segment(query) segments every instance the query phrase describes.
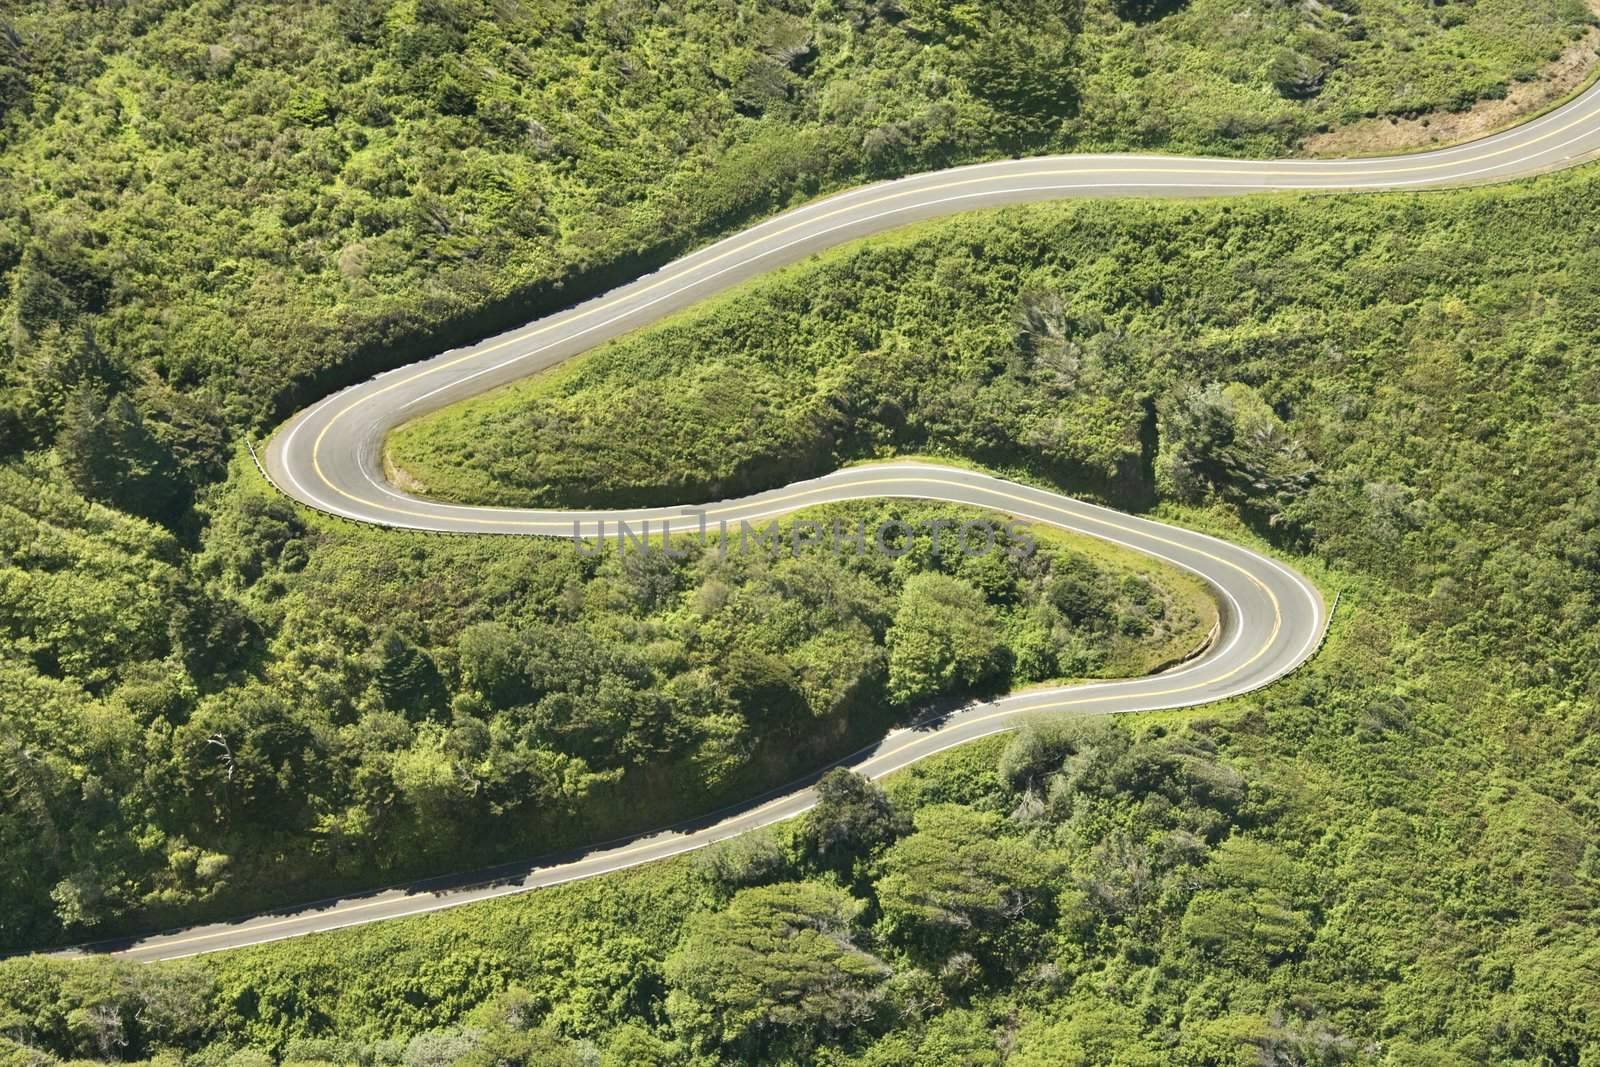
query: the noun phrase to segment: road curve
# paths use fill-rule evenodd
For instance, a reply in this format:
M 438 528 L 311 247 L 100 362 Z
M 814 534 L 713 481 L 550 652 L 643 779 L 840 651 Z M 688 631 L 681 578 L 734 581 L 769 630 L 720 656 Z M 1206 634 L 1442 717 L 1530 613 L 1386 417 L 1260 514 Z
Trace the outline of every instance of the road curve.
M 1183 707 L 1245 693 L 1277 679 L 1310 657 L 1321 640 L 1328 613 L 1316 589 L 1290 567 L 1228 542 L 969 470 L 918 463 L 891 463 L 850 468 L 778 490 L 701 508 L 713 530 L 723 520 L 736 532 L 742 519 L 754 522 L 823 502 L 894 497 L 955 502 L 1002 512 L 1027 521 L 1110 540 L 1198 574 L 1215 588 L 1221 608 L 1219 630 L 1203 654 L 1172 671 L 1146 677 L 1026 691 L 942 713 L 900 730 L 839 762 L 877 778 L 945 749 L 1013 727 L 1030 716 L 1045 714 L 1093 715 Z M 425 912 L 590 877 L 675 855 L 802 813 L 813 803 L 811 778 L 679 827 L 532 863 L 350 897 L 93 949 L 148 960 L 177 958 Z M 571 536 L 573 517 L 563 512 L 500 512 L 495 513 L 496 530 Z M 686 517 L 682 508 L 603 513 L 628 520 L 637 531 L 647 519 L 656 531 L 664 519 L 676 530 L 698 529 L 698 517 Z M 585 525 L 602 513 L 583 512 Z
M 908 462 L 856 467 L 746 498 L 691 508 L 566 511 L 468 507 L 418 498 L 395 489 L 385 478 L 381 453 L 387 432 L 404 421 L 544 369 L 763 273 L 839 244 L 914 222 L 979 208 L 1082 196 L 1221 196 L 1277 191 L 1382 191 L 1427 189 L 1502 181 L 1574 165 L 1600 154 L 1600 85 L 1538 119 L 1479 141 L 1415 155 L 1344 161 L 1257 161 L 1138 155 L 1063 156 L 982 164 L 869 185 L 794 209 L 674 262 L 643 279 L 539 322 L 374 378 L 332 396 L 286 422 L 266 448 L 262 466 L 276 487 L 308 506 L 353 520 L 394 527 L 445 532 L 568 536 L 611 519 L 687 531 L 703 511 L 710 523 L 765 519 L 824 502 L 887 497 L 917 498 L 972 505 L 1116 542 L 1194 572 L 1211 584 L 1222 606 L 1220 631 L 1204 655 L 1174 671 L 1142 678 L 1030 691 L 967 706 L 899 731 L 840 762 L 872 777 L 882 776 L 945 749 L 1010 728 L 1030 715 L 1107 714 L 1197 705 L 1249 692 L 1287 674 L 1314 653 L 1327 623 L 1327 608 L 1309 581 L 1270 558 L 1217 539 L 963 469 Z M 542 861 L 343 898 L 93 949 L 145 960 L 177 958 L 405 916 L 604 874 L 685 852 L 804 812 L 814 799 L 806 781 L 692 823 Z

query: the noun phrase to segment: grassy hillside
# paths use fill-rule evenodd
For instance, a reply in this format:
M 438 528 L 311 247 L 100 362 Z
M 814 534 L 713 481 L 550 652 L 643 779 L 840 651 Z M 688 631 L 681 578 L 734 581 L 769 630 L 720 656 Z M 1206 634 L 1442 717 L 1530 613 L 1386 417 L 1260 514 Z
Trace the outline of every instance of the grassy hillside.
M 1569 500 L 1578 453 L 1520 457 L 1511 446 L 1533 447 L 1529 426 L 1581 424 L 1586 415 L 1593 229 L 1586 208 L 1598 180 L 1593 168 L 1517 189 L 1364 198 L 1288 197 L 1211 204 L 1083 203 L 970 215 L 841 249 L 598 350 L 557 370 L 404 426 L 391 437 L 389 459 L 434 494 L 479 502 L 590 503 L 705 497 L 771 487 L 854 460 L 913 451 L 967 457 L 1130 503 L 1220 495 L 1282 538 L 1388 574 L 1426 571 L 1419 556 L 1438 536 L 1425 500 L 1461 499 L 1447 515 L 1466 534 L 1522 523 Z M 1558 472 L 1516 488 L 1497 477 L 1483 491 L 1456 483 L 1508 468 Z
M 144 1 L 75 9 L 32 3 L 8 8 L 0 38 L 0 484 L 7 512 L 0 592 L 7 792 L 0 823 L 20 856 L 3 899 L 6 944 L 103 931 L 133 913 L 165 918 L 273 898 L 281 887 L 392 876 L 424 836 L 429 870 L 450 862 L 428 830 L 440 817 L 479 829 L 450 838 L 461 844 L 572 840 L 624 817 L 604 796 L 618 767 L 588 763 L 563 722 L 538 720 L 531 754 L 511 768 L 485 754 L 522 744 L 516 731 L 451 733 L 456 716 L 493 724 L 506 709 L 460 701 L 459 634 L 482 622 L 524 628 L 595 607 L 536 548 L 361 534 L 300 515 L 233 476 L 239 432 L 343 379 L 450 342 L 458 333 L 577 293 L 793 197 L 869 175 L 1016 150 L 1119 144 L 1269 153 L 1328 120 L 1344 71 L 1375 100 L 1369 55 L 1390 50 L 1433 70 L 1432 56 L 1492 33 L 1505 49 L 1473 51 L 1483 91 L 1560 49 L 1586 17 L 1563 3 L 1298 9 L 1269 4 L 1233 9 L 1220 36 L 1215 8 L 1025 2 L 976 9 L 874 4 L 808 8 L 450 3 L 215 5 Z M 771 776 L 749 727 L 717 713 L 690 732 L 630 747 L 633 777 L 723 743 L 718 772 L 650 773 L 668 808 Z M 548 819 L 507 834 L 481 812 L 517 816 L 489 787 L 460 803 L 439 786 L 448 754 L 494 766 L 461 782 L 501 781 L 521 799 L 560 794 Z M 1339 38 L 1318 95 L 1300 96 L 1269 78 L 1268 41 L 1300 49 L 1323 32 Z M 684 668 L 656 646 L 607 659 L 597 676 L 663 682 Z M 1120 109 L 1141 85 L 1167 101 L 1170 130 L 1135 128 Z M 639 631 L 607 621 L 592 641 L 627 648 Z M 1159 88 L 1178 74 L 1217 88 L 1200 94 Z M 896 713 L 865 698 L 857 730 Z M 1407 107 L 1449 103 L 1436 87 Z M 769 699 L 759 680 L 735 704 Z M 1136 666 L 1108 646 L 1107 670 Z M 265 815 L 289 788 L 294 810 Z M 622 714 L 603 691 L 600 718 Z
M 945 985 L 949 955 L 915 959 L 881 918 L 892 852 L 883 853 L 856 944 L 890 962 L 896 1006 L 883 1047 L 947 1040 L 946 1026 L 972 1036 L 974 1055 L 1027 1057 L 1036 1016 L 1056 1020 L 1052 1048 L 1083 1049 L 1084 1062 L 1585 1063 L 1599 1049 L 1592 944 L 1600 905 L 1595 428 L 1600 426 L 1594 167 L 1502 190 L 1366 198 L 1283 197 L 1217 204 L 1092 203 L 984 213 L 843 250 L 606 348 L 553 381 L 533 382 L 437 418 L 396 443 L 402 461 L 471 493 L 507 499 L 587 487 L 588 500 L 652 490 L 651 457 L 609 453 L 601 462 L 582 447 L 618 425 L 650 424 L 682 491 L 762 484 L 775 478 L 766 457 L 787 449 L 821 467 L 899 450 L 984 459 L 1028 476 L 1237 532 L 1242 524 L 1333 568 L 1328 584 L 1346 588 L 1331 644 L 1304 672 L 1195 729 L 1249 780 L 1248 819 L 1199 833 L 1249 859 L 1162 860 L 1162 830 L 1128 829 L 1152 801 L 1126 780 L 1100 808 L 1071 808 L 1070 831 L 1040 830 L 1022 784 L 976 803 L 1033 844 L 1066 848 L 1055 893 L 1104 901 L 1107 861 L 1124 903 L 1095 905 L 1080 921 L 1056 912 L 1054 932 L 1024 966 L 998 974 L 984 966 L 981 989 L 918 1012 L 916 967 Z M 705 1021 L 669 1014 L 663 1033 L 703 1041 Z M 476 422 L 477 455 L 451 454 L 451 435 Z M 879 1055 L 864 1039 L 839 1039 L 864 1063 Z M 1063 761 L 1068 781 L 1089 773 L 1080 760 Z M 762 400 L 761 418 L 726 395 Z M 458 460 L 468 476 L 456 484 L 445 473 Z
M 998 518 L 994 553 L 964 556 L 948 523 L 940 548 L 922 523 L 983 517 L 981 513 L 912 504 L 822 508 L 801 517 L 845 532 L 839 554 L 820 544 L 791 555 L 788 523 L 778 550 L 733 531 L 730 545 L 686 543 L 683 560 L 635 551 L 585 559 L 563 540 L 432 537 L 367 530 L 299 514 L 250 476 L 214 500 L 201 551 L 188 556 L 148 524 L 79 501 L 10 472 L 0 472 L 0 703 L 0 763 L 8 777 L 0 833 L 9 861 L 0 877 L 0 946 L 19 947 L 183 920 L 518 857 L 649 828 L 769 789 L 845 754 L 941 694 L 1000 690 L 1053 678 L 1143 674 L 1196 648 L 1213 624 L 1216 610 L 1197 580 L 1089 539 L 1037 532 L 1031 555 Z M 868 542 L 889 518 L 923 531 L 886 533 L 909 555 L 856 555 L 847 534 L 865 522 Z
M 1296 543 L 1345 595 L 1325 652 L 1283 684 L 1204 713 L 1037 731 L 954 752 L 896 783 L 891 803 L 841 781 L 815 816 L 693 859 L 480 907 L 160 967 L 0 963 L 0 1027 L 10 1040 L 58 1056 L 192 1057 L 196 1063 L 637 1063 L 1032 1064 L 1585 1064 L 1600 1047 L 1594 938 L 1600 892 L 1600 780 L 1595 455 L 1600 398 L 1592 169 L 1512 188 L 1433 196 L 1039 208 L 931 225 L 898 242 L 846 250 L 664 331 L 686 337 L 824 293 L 862 317 L 840 321 L 884 345 L 838 358 L 844 370 L 902 384 L 907 440 L 1010 457 L 1039 395 L 1060 413 L 1058 444 L 1030 433 L 1035 477 L 1106 484 L 1074 447 L 1117 460 L 1120 429 L 1157 413 L 1155 462 L 1127 469 L 1128 493 L 1156 491 L 1162 514 L 1232 537 Z M 256 586 L 319 570 L 357 604 L 419 552 L 474 554 L 505 543 L 329 532 L 283 546 Z M 779 319 L 743 359 L 782 382 L 785 360 L 808 351 Z M 669 405 L 687 379 L 662 374 L 655 389 Z M 605 352 L 573 375 L 604 383 Z M 100 537 L 127 537 L 99 511 Z M 941 315 L 909 314 L 937 294 Z M 661 339 L 632 339 L 636 357 Z
M 420 0 L 219 5 L 168 0 L 131 0 L 89 7 L 29 2 L 7 9 L 0 43 L 0 455 L 52 445 L 91 457 L 109 435 L 141 439 L 140 483 L 83 459 L 69 469 L 81 490 L 126 509 L 177 522 L 194 488 L 221 476 L 229 432 L 263 428 L 334 386 L 629 277 L 709 235 L 818 191 L 868 177 L 1024 151 L 1134 147 L 1233 154 L 1281 154 L 1313 131 L 1365 117 L 1459 106 L 1534 76 L 1594 19 L 1582 0 L 1373 1 L 1304 5 L 1265 0 L 1019 0 L 963 6 L 908 2 L 643 4 L 630 0 Z M 130 403 L 112 419 L 100 414 L 119 395 Z
M 1348 592 L 1330 650 L 1291 681 L 1217 711 L 964 750 L 896 788 L 894 806 L 845 782 L 815 819 L 707 858 L 449 915 L 156 969 L 0 963 L 0 1062 L 152 1057 L 203 1064 L 573 1062 L 1582 1064 L 1596 1059 L 1600 530 L 1597 173 L 1588 170 L 1511 189 L 1435 196 L 1049 208 L 955 221 L 837 254 L 593 356 L 560 381 L 477 406 L 478 456 L 444 417 L 406 458 L 440 492 L 609 499 L 762 484 L 861 458 L 913 451 L 960 457 L 1281 549 Z M 188 916 L 578 839 L 657 815 L 744 791 L 882 724 L 931 683 L 973 688 L 1145 664 L 1183 642 L 1185 592 L 1067 546 L 1047 571 L 966 574 L 935 563 L 578 564 L 569 546 L 377 533 L 303 514 L 263 491 L 235 438 L 332 384 L 590 289 L 748 216 L 855 177 L 1022 149 L 1130 145 L 1265 153 L 1360 113 L 1457 104 L 1537 69 L 1589 16 L 1574 3 L 1089 4 L 767 6 L 461 3 L 375 5 L 123 3 L 7 7 L 0 47 L 0 945 L 27 944 Z M 585 455 L 626 416 L 656 421 L 662 453 Z M 1072 619 L 1066 577 L 1110 611 Z M 891 651 L 925 644 L 948 652 L 930 668 Z M 939 641 L 890 641 L 902 623 Z
M 484 1063 L 650 1065 L 737 1063 L 895 1065 L 1104 1063 L 1204 1067 L 1266 1063 L 1432 1065 L 1576 1063 L 1594 1047 L 1593 846 L 1575 863 L 1589 830 L 1546 772 L 1475 795 L 1473 782 L 1438 790 L 1450 775 L 1482 776 L 1482 752 L 1437 728 L 1463 706 L 1446 696 L 1398 698 L 1399 679 L 1378 672 L 1397 648 L 1423 651 L 1383 622 L 1384 593 L 1366 586 L 1320 661 L 1285 685 L 1183 726 L 1090 722 L 1028 730 L 947 753 L 892 780 L 887 798 L 838 780 L 820 809 L 795 823 L 649 868 L 458 910 L 165 965 L 0 961 L 0 1008 L 15 1063 L 49 1063 L 53 1054 L 231 1065 Z M 1473 675 L 1458 650 L 1433 641 L 1428 685 L 1470 694 Z

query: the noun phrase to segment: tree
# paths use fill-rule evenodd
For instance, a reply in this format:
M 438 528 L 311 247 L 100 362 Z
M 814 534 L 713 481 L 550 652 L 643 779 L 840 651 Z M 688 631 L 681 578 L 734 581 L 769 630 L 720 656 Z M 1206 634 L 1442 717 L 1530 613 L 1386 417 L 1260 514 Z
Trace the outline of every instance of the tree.
M 1282 96 L 1293 99 L 1314 97 L 1320 91 L 1327 72 L 1327 65 L 1311 57 L 1299 53 L 1287 47 L 1277 49 L 1267 71 L 1268 79 Z
M 664 1040 L 637 1023 L 625 1023 L 612 1032 L 601 1054 L 600 1067 L 663 1067 L 680 1062 L 679 1049 L 677 1045 Z
M 854 944 L 854 923 L 865 905 L 842 890 L 822 884 L 791 882 L 739 891 L 725 910 L 692 915 L 683 942 L 666 962 L 665 972 L 671 990 L 666 1007 L 675 1027 L 700 1051 L 723 1050 L 746 1061 L 780 1049 L 801 1054 L 824 1038 L 867 1021 L 874 1011 L 890 966 Z
M 5 392 L 5 408 L 12 412 L 12 446 L 47 443 L 58 429 L 64 405 L 74 390 L 117 379 L 117 372 L 95 340 L 94 332 L 87 322 L 53 318 L 41 322 L 31 331 L 19 328 L 12 339 L 17 349 L 16 364 Z M 19 271 L 19 296 L 30 279 L 26 271 Z
M 1013 970 L 1036 951 L 1051 910 L 1051 880 L 1063 867 L 1055 857 L 1020 839 L 1004 836 L 1002 817 L 953 805 L 932 805 L 916 812 L 915 832 L 892 845 L 881 860 L 882 875 L 875 885 L 882 914 L 882 926 L 889 937 L 925 959 L 940 962 L 956 951 L 972 952 L 988 969 Z
M 66 404 L 55 446 L 68 481 L 84 496 L 131 513 L 156 520 L 170 520 L 186 501 L 186 493 L 172 458 L 146 426 L 130 400 L 123 393 L 109 395 L 98 385 L 85 385 L 74 390 Z
M 445 732 L 436 723 L 423 723 L 410 747 L 394 754 L 391 773 L 396 790 L 412 806 L 422 827 L 434 830 L 451 826 L 468 796 L 468 788 L 445 746 Z
M 1183 8 L 1188 0 L 1113 0 L 1112 7 L 1120 18 L 1140 23 L 1146 23 L 1168 16 Z
M 696 857 L 696 869 L 711 888 L 721 895 L 728 896 L 739 889 L 774 881 L 790 873 L 791 865 L 783 847 L 770 830 L 758 830 L 741 834 L 700 851 Z
M 997 120 L 995 134 L 1025 142 L 1048 136 L 1078 110 L 1078 92 L 1074 76 L 1080 65 L 1075 42 L 1082 9 L 1081 0 L 1013 0 L 993 7 L 986 32 L 967 52 L 964 75 L 976 95 L 993 105 Z
M 1054 559 L 1052 566 L 1053 577 L 1046 591 L 1048 601 L 1074 627 L 1093 629 L 1105 625 L 1109 615 L 1108 609 L 1113 596 L 1107 587 L 1103 576 L 1088 558 L 1076 553 L 1064 553 Z
M 295 826 L 330 769 L 309 726 L 296 715 L 279 694 L 259 684 L 206 699 L 179 732 L 179 746 L 186 754 L 195 790 L 209 793 L 220 819 L 231 811 L 283 831 Z
M 498 707 L 508 707 L 531 696 L 523 664 L 523 649 L 514 631 L 501 623 L 485 622 L 464 629 L 456 640 L 463 683 Z
M 27 100 L 30 63 L 21 37 L 9 22 L 0 21 L 0 121 L 4 120 L 12 108 Z
M 148 1050 L 155 1047 L 192 1047 L 203 1037 L 211 1022 L 208 1012 L 217 984 L 215 976 L 197 961 L 175 961 L 157 968 L 139 967 L 129 972 L 129 978 L 137 996 L 136 1016 L 140 1038 Z
M 380 636 L 371 653 L 374 662 L 373 683 L 386 708 L 403 712 L 413 718 L 440 714 L 445 710 L 447 701 L 442 678 L 430 656 L 396 630 L 388 629 Z
M 1218 890 L 1202 890 L 1190 902 L 1181 922 L 1182 935 L 1206 956 L 1242 970 L 1258 971 L 1292 957 L 1310 940 L 1312 929 L 1306 918 L 1295 910 L 1283 894 L 1267 888 L 1246 889 L 1231 888 Z
M 1308 916 L 1296 907 L 1296 891 L 1307 889 L 1305 875 L 1298 863 L 1275 847 L 1237 834 L 1220 844 L 1201 875 L 1216 888 L 1205 888 L 1192 896 L 1181 922 L 1181 934 L 1206 957 L 1243 970 L 1257 972 L 1298 955 L 1310 940 L 1314 931 Z
M 1318 468 L 1271 407 L 1252 387 L 1239 383 L 1182 388 L 1164 403 L 1161 416 L 1161 446 L 1157 464 L 1158 482 L 1163 493 L 1191 502 L 1201 499 L 1209 488 L 1230 500 L 1247 503 L 1276 520 L 1286 506 L 1315 483 Z
M 473 1037 L 471 1050 L 451 1062 L 453 1067 L 577 1067 L 584 1062 L 571 1042 L 538 1025 L 541 1014 L 536 999 L 524 989 L 514 987 L 503 992 L 481 1005 L 469 1015 L 467 1033 Z
M 807 713 L 804 696 L 800 690 L 800 681 L 793 666 L 784 657 L 757 649 L 735 647 L 719 666 L 724 683 L 747 720 L 753 723 L 792 722 Z
M 1128 1007 L 1101 997 L 1077 998 L 1060 1010 L 1039 1014 L 1018 1031 L 1014 1054 L 1007 1059 L 1008 1067 L 1088 1067 L 1093 1064 L 1115 1064 L 1130 1067 L 1154 1067 L 1175 1062 L 1170 1047 L 1160 1047 L 1148 1036 L 1149 1026 Z M 1246 1062 L 1260 1063 L 1259 1057 L 1247 1061 L 1243 1059 L 1194 1061 L 1242 1067 Z
M 798 835 L 802 851 L 814 864 L 843 873 L 849 872 L 857 860 L 870 855 L 888 844 L 905 829 L 904 819 L 897 814 L 883 789 L 862 776 L 843 768 L 835 768 L 825 774 L 816 786 L 817 804 L 805 817 Z
M 898 703 L 910 704 L 958 688 L 975 688 L 1002 678 L 1009 666 L 1006 647 L 997 638 L 993 616 L 981 592 L 965 582 L 936 572 L 915 575 L 907 581 L 887 637 L 890 697 Z
M 285 549 L 305 535 L 307 529 L 293 505 L 280 496 L 236 490 L 206 507 L 210 524 L 200 568 L 207 575 L 227 576 L 231 581 L 247 586 L 259 580 L 270 565 L 285 561 Z

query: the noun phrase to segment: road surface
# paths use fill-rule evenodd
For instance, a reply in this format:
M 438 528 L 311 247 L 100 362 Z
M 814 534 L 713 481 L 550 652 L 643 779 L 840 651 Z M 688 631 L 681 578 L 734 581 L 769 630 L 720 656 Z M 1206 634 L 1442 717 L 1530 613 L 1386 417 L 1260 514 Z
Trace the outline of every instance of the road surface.
M 1125 155 L 1051 157 L 976 165 L 865 186 L 797 208 L 685 257 L 632 284 L 527 326 L 386 374 L 337 393 L 285 423 L 261 457 L 268 476 L 286 494 L 311 507 L 357 521 L 411 529 L 485 534 L 570 536 L 606 520 L 688 529 L 699 521 L 686 507 L 580 512 L 471 507 L 434 502 L 401 492 L 386 481 L 381 460 L 385 435 L 399 423 L 541 370 L 773 269 L 836 245 L 914 222 L 974 209 L 1079 196 L 1221 196 L 1277 191 L 1370 191 L 1419 190 L 1507 180 L 1575 165 L 1600 153 L 1600 86 L 1536 120 L 1480 141 L 1415 155 L 1346 161 L 1257 161 Z M 1248 692 L 1284 676 L 1315 652 L 1327 623 L 1328 610 L 1310 582 L 1270 557 L 1209 537 L 965 470 L 924 464 L 896 463 L 852 468 L 773 491 L 701 507 L 710 522 L 764 519 L 830 501 L 888 497 L 919 498 L 972 505 L 1106 539 L 1197 573 L 1213 585 L 1222 608 L 1220 629 L 1206 652 L 1177 670 L 1145 678 L 1031 691 L 961 708 L 894 734 L 841 762 L 876 778 L 945 749 L 1010 728 L 1032 715 L 1121 713 L 1197 705 Z M 814 800 L 807 783 L 797 783 L 695 823 L 543 861 L 339 899 L 95 948 L 137 959 L 171 959 L 415 914 L 608 873 L 681 853 L 802 813 Z

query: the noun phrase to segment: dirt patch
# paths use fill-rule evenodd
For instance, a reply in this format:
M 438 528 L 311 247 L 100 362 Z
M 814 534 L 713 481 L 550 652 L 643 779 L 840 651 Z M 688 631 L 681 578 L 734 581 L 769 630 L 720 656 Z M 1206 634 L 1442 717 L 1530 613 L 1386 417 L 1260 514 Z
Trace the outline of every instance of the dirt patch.
M 412 475 L 393 461 L 386 448 L 383 458 L 386 479 L 398 490 L 416 495 L 423 496 L 428 495 L 428 488 L 423 482 Z
M 1221 617 L 1213 624 L 1199 644 L 1188 652 L 1179 657 L 1167 661 L 1156 666 L 1148 673 L 1155 674 L 1161 674 L 1177 670 L 1196 659 L 1212 647 L 1221 630 Z
M 1583 85 L 1600 61 L 1600 28 L 1591 28 L 1583 37 L 1573 43 L 1533 81 L 1513 84 L 1505 99 L 1481 101 L 1468 110 L 1457 112 L 1436 112 L 1413 119 L 1381 118 L 1366 120 L 1335 130 L 1306 138 L 1301 147 L 1303 155 L 1315 157 L 1350 157 L 1384 154 L 1457 143 L 1484 136 L 1519 122 L 1563 100 Z M 1590 0 L 1590 6 L 1600 15 L 1600 0 Z

